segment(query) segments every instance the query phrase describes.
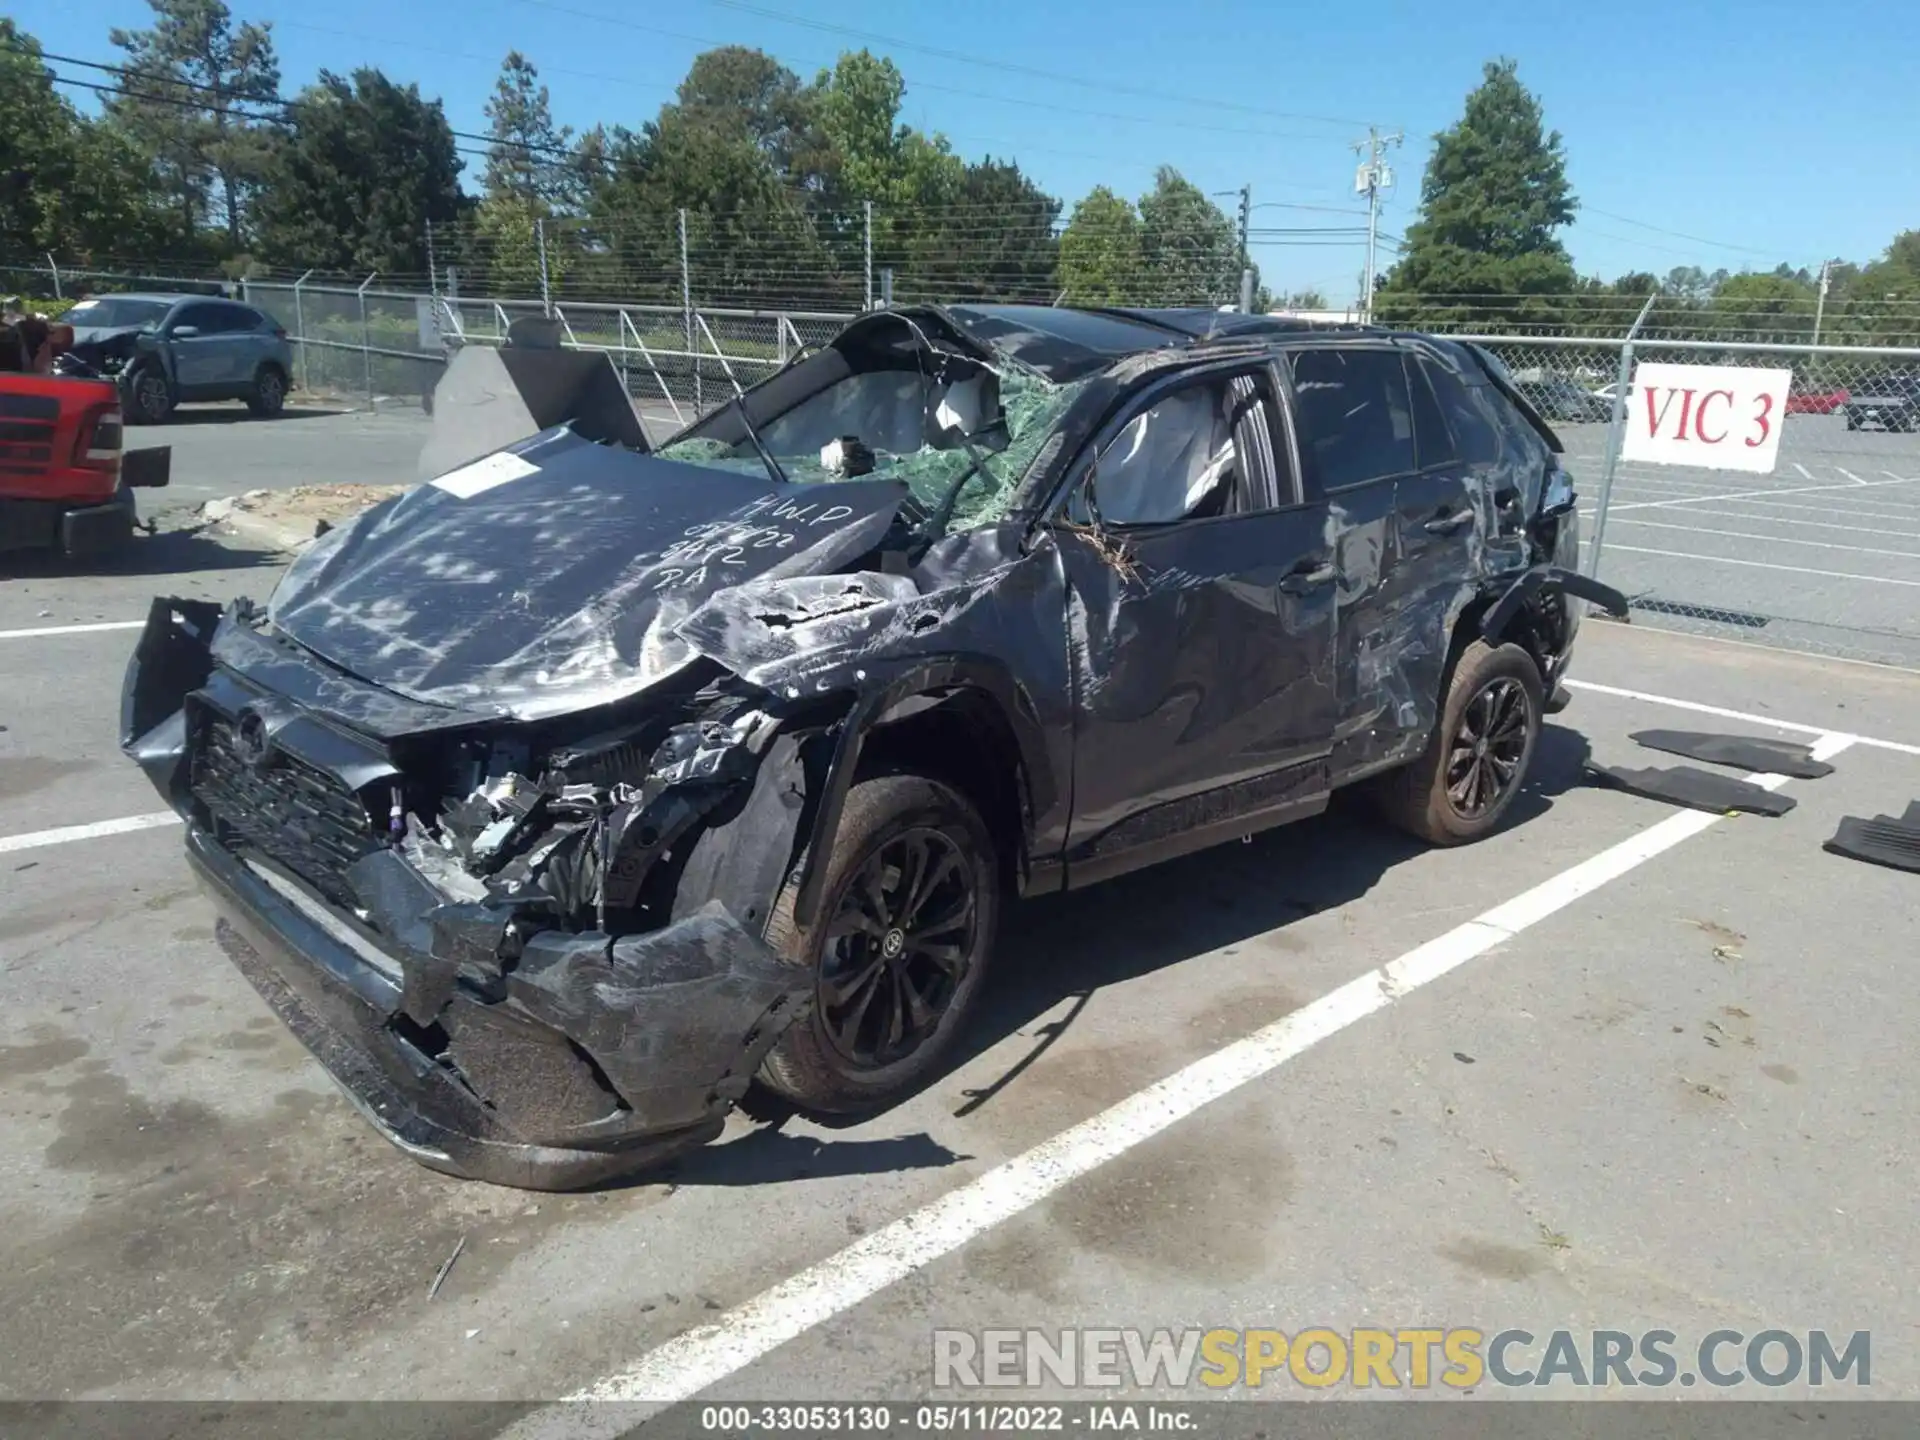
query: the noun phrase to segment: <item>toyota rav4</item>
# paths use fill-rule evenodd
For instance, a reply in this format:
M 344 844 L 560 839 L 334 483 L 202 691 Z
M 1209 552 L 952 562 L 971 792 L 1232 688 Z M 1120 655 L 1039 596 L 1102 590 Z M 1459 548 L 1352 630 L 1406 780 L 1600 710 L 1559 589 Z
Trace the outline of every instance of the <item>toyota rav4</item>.
M 122 743 L 184 817 L 189 860 L 220 906 L 220 945 L 377 1125 L 424 1163 L 454 1173 L 549 1189 L 591 1183 L 709 1139 L 753 1081 L 817 1113 L 880 1107 L 924 1083 L 949 1054 L 991 974 L 996 930 L 1014 898 L 1093 883 L 1324 810 L 1334 790 L 1364 784 L 1391 820 L 1436 845 L 1475 840 L 1498 827 L 1527 776 L 1545 715 L 1557 707 L 1583 598 L 1625 614 L 1621 596 L 1578 575 L 1575 494 L 1555 437 L 1488 355 L 1452 340 L 1209 312 L 958 306 L 875 312 L 651 451 L 624 396 L 452 467 L 327 534 L 292 565 L 265 606 L 158 599 L 127 676 Z M 557 393 L 538 368 L 597 355 L 466 350 L 436 400 L 436 427 L 470 439 L 511 409 L 500 397 Z

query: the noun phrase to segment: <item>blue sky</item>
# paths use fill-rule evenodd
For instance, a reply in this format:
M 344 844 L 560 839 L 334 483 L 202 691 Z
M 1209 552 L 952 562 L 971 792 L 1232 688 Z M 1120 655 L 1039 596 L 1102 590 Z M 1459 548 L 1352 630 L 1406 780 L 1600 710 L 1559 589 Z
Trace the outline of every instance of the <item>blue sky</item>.
M 1769 0 L 1618 0 L 1614 3 L 1380 0 L 1364 5 L 1248 0 L 968 0 L 967 5 L 877 0 L 332 0 L 228 0 L 240 18 L 272 20 L 288 94 L 324 67 L 343 72 L 368 62 L 443 99 L 454 127 L 477 132 L 500 56 L 518 47 L 540 66 L 562 124 L 640 123 L 652 116 L 700 50 L 718 42 L 754 45 L 780 57 L 804 77 L 860 44 L 893 56 L 909 81 L 904 119 L 947 134 L 960 154 L 1010 156 L 1069 205 L 1098 182 L 1137 196 L 1159 163 L 1172 163 L 1208 191 L 1252 184 L 1256 206 L 1354 207 L 1352 145 L 1370 123 L 1407 132 L 1382 228 L 1396 235 L 1412 217 L 1431 134 L 1454 121 L 1485 60 L 1509 54 L 1563 136 L 1582 215 L 1566 238 L 1582 273 L 1816 265 L 1825 257 L 1873 259 L 1899 229 L 1920 226 L 1920 177 L 1909 151 L 1920 126 L 1920 12 L 1895 4 L 1863 26 L 1855 14 Z M 112 60 L 107 29 L 149 23 L 145 0 L 24 0 L 11 13 L 52 52 Z M 1256 256 L 1275 291 L 1315 286 L 1340 303 L 1353 293 L 1364 254 L 1358 245 L 1263 243 Z M 1256 225 L 1290 227 L 1353 224 L 1324 210 L 1259 208 Z

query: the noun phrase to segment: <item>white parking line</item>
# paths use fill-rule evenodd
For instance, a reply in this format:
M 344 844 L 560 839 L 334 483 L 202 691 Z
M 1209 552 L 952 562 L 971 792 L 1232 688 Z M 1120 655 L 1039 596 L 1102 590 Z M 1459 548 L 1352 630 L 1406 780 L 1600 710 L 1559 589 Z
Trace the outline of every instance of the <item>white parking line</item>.
M 1729 709 L 1673 697 L 1569 678 L 1563 682 L 1570 688 L 1627 699 L 1814 736 L 1827 736 L 1839 733 L 1828 727 L 1783 720 L 1775 717 Z M 1860 735 L 1851 735 L 1852 743 L 1920 757 L 1920 746 Z
M 1810 481 L 1815 478 L 1808 469 L 1803 465 L 1797 462 L 1792 462 L 1794 469 L 1805 479 Z
M 1889 481 L 1864 482 L 1858 485 L 1851 483 L 1840 485 L 1829 484 L 1795 487 L 1770 487 L 1656 502 L 1636 502 L 1612 509 L 1625 510 L 1663 506 L 1676 506 L 1721 500 L 1740 499 L 1785 494 L 1800 494 L 1837 491 L 1852 491 L 1858 488 L 1885 488 L 1891 485 L 1915 483 L 1907 479 L 1897 479 Z
M 1862 546 L 1801 539 L 1793 536 L 1761 535 L 1744 532 L 1733 532 L 1690 525 L 1625 518 L 1621 518 L 1619 524 L 1678 531 L 1694 535 L 1709 535 L 1766 542 L 1772 544 L 1794 545 L 1870 555 L 1888 556 L 1920 561 L 1920 552 L 1899 550 L 1886 550 Z
M 1836 466 L 1835 468 L 1837 472 L 1851 481 L 1856 485 L 1867 486 L 1870 482 L 1864 480 L 1845 468 Z
M 1884 538 L 1908 538 L 1920 540 L 1920 531 L 1904 531 L 1878 526 L 1854 526 L 1738 511 L 1712 510 L 1690 510 L 1685 514 L 1721 518 L 1729 518 L 1751 523 L 1772 524 L 1790 526 L 1796 529 L 1815 528 L 1874 535 Z M 1632 520 L 1621 520 L 1623 524 L 1646 524 L 1651 522 Z M 1802 507 L 1812 509 L 1812 513 L 1836 513 L 1832 511 Z
M 0 837 L 0 854 L 8 853 L 139 831 L 179 823 L 180 818 L 175 812 L 165 811 L 15 835 Z
M 1838 498 L 1832 503 L 1809 505 L 1777 500 L 1745 497 L 1729 503 L 1738 503 L 1748 507 L 1765 506 L 1772 510 L 1789 510 L 1796 514 L 1841 515 L 1853 518 L 1920 521 L 1920 511 L 1907 509 L 1895 510 L 1864 509 L 1855 505 L 1844 505 Z M 1800 523 L 1788 517 L 1774 516 L 1778 523 L 1791 524 Z M 1711 512 L 1702 510 L 1688 510 L 1687 514 L 1703 514 Z
M 634 1410 L 688 1399 L 946 1255 L 1209 1105 L 1275 1070 L 1325 1040 L 1497 947 L 1594 891 L 1719 823 L 1723 815 L 1688 811 L 1674 814 L 1381 967 L 1363 974 L 1306 1006 L 1173 1074 L 881 1229 L 702 1326 L 685 1332 L 567 1399 L 528 1414 L 503 1433 L 503 1440 L 583 1440 L 627 1434 L 641 1417 Z M 1813 747 L 1814 756 L 1829 759 L 1855 742 L 1852 736 L 1828 735 Z M 1746 778 L 1770 790 L 1787 783 L 1785 777 L 1755 774 Z
M 41 638 L 56 636 L 126 630 L 143 628 L 147 621 L 103 622 L 0 631 L 0 640 Z
M 1782 565 L 1743 559 L 1649 548 L 1609 545 L 1607 550 L 1672 558 L 1682 558 L 1702 562 L 1754 568 L 1826 578 L 1840 578 L 1864 583 L 1883 584 L 1920 588 L 1920 579 L 1912 580 L 1890 577 L 1861 575 L 1849 572 L 1834 572 L 1806 567 Z

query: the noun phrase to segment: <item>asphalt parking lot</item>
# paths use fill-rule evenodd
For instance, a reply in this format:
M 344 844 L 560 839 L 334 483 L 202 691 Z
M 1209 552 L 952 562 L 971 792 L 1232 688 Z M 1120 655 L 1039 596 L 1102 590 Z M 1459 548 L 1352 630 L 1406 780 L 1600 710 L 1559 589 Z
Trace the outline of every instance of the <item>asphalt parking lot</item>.
M 1431 852 L 1379 829 L 1353 807 L 1113 885 L 1022 906 L 1004 932 L 992 997 L 953 1069 L 900 1108 L 839 1128 L 762 1112 L 672 1171 L 587 1195 L 536 1195 L 450 1180 L 415 1166 L 370 1131 L 211 943 L 212 913 L 189 884 L 175 827 L 115 744 L 120 674 L 149 595 L 264 593 L 278 563 L 199 534 L 159 533 L 105 574 L 38 569 L 0 579 L 0 1226 L 0 1398 L 108 1397 L 549 1399 L 590 1390 L 611 1398 L 898 1399 L 932 1393 L 931 1327 L 1408 1326 L 1873 1332 L 1872 1398 L 1920 1398 L 1908 1137 L 1920 1126 L 1920 1085 L 1907 1062 L 1920 1004 L 1910 983 L 1920 884 L 1819 850 L 1838 819 L 1920 800 L 1920 674 L 1596 622 L 1582 634 L 1575 705 L 1553 721 L 1517 823 L 1479 847 Z M 1705 817 L 1582 783 L 1582 761 L 1656 764 L 1627 735 L 1655 725 L 1818 741 L 1838 773 L 1783 786 L 1799 806 L 1782 819 Z M 407 479 L 423 420 L 416 414 L 172 426 L 177 481 L 234 493 L 301 470 L 267 439 L 304 427 L 372 479 Z M 534 1415 L 554 1434 L 586 1421 Z
M 1634 463 L 1622 464 L 1611 495 L 1600 575 L 1636 599 L 1639 622 L 1899 665 L 1920 666 L 1920 435 L 1848 430 L 1839 416 L 1797 415 L 1788 417 L 1775 470 L 1764 476 Z M 1564 426 L 1561 432 L 1584 499 L 1589 536 L 1604 463 L 1605 425 Z

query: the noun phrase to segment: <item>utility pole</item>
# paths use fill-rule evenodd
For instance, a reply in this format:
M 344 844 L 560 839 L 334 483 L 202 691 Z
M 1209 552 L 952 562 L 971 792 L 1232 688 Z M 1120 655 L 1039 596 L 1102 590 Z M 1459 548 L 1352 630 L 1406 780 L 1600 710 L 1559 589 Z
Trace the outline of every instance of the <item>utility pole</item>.
M 1365 196 L 1368 202 L 1367 255 L 1361 296 L 1365 320 L 1372 323 L 1375 280 L 1377 272 L 1376 254 L 1379 211 L 1382 193 L 1393 185 L 1392 171 L 1384 162 L 1385 149 L 1402 144 L 1404 132 L 1398 131 L 1383 135 L 1377 127 L 1369 127 L 1368 139 L 1354 143 L 1353 149 L 1363 157 L 1355 176 L 1355 193 Z
M 1815 347 L 1819 345 L 1824 313 L 1824 308 L 1830 287 L 1830 273 L 1833 261 L 1829 259 L 1823 261 L 1820 273 L 1812 342 Z
M 1239 234 L 1239 244 L 1241 268 L 1239 308 L 1242 314 L 1251 313 L 1253 298 L 1253 273 L 1251 264 L 1249 238 L 1250 231 L 1251 189 L 1250 183 L 1240 189 Z

